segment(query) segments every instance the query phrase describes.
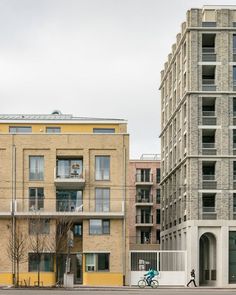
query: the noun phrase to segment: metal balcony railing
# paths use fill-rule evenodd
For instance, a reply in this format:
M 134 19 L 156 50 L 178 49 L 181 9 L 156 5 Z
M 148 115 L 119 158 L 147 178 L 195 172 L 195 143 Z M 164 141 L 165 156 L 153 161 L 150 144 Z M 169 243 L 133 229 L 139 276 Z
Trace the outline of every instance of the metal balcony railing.
M 151 173 L 136 173 L 136 182 L 151 183 L 153 182 L 153 174 Z
M 202 47 L 202 53 L 207 54 L 212 54 L 213 53 L 214 55 L 215 51 L 215 47 Z
M 203 207 L 202 210 L 203 213 L 215 213 L 215 207 Z
M 215 147 L 215 143 L 207 143 L 203 142 L 202 144 L 202 148 L 205 149 L 214 149 Z
M 202 111 L 202 116 L 205 117 L 215 117 L 215 111 Z
M 152 203 L 153 201 L 153 197 L 151 194 L 147 196 L 137 195 L 136 196 L 136 203 Z
M 151 215 L 136 215 L 136 224 L 152 224 L 153 222 L 153 216 Z
M 59 169 L 58 165 L 56 168 L 56 178 L 65 179 L 73 179 L 77 178 L 79 179 L 83 178 L 83 171 L 81 168 L 80 170 L 76 169 L 72 169 L 69 167 L 64 167 L 63 169 Z
M 205 85 L 215 85 L 215 79 L 202 79 L 202 84 Z
M 233 149 L 236 149 L 236 143 L 233 143 Z
M 204 175 L 203 173 L 203 181 L 214 181 L 215 179 L 215 175 Z

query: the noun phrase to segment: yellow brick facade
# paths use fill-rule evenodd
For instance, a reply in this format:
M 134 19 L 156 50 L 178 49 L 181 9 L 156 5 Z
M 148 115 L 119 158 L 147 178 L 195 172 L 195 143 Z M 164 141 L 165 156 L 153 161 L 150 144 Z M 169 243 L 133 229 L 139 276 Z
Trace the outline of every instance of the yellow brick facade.
M 0 120 L 0 192 L 1 196 L 0 209 L 0 224 L 1 238 L 0 243 L 2 255 L 0 255 L 0 285 L 7 285 L 12 284 L 13 267 L 8 254 L 9 250 L 8 244 L 10 239 L 12 218 L 16 219 L 16 226 L 25 235 L 27 242 L 27 252 L 32 253 L 32 247 L 30 243 L 29 226 L 29 219 L 33 218 L 50 219 L 50 232 L 47 236 L 51 243 L 48 252 L 53 253 L 53 241 L 55 240 L 56 230 L 55 222 L 62 215 L 76 224 L 82 224 L 82 237 L 74 237 L 74 243 L 70 251 L 76 258 L 78 254 L 82 255 L 81 278 L 81 283 L 85 285 L 113 285 L 120 286 L 127 279 L 128 263 L 128 243 L 126 217 L 126 212 L 128 204 L 128 192 L 127 188 L 128 174 L 129 137 L 126 131 L 126 125 L 125 121 L 106 123 L 66 123 L 54 124 L 53 121 L 49 124 L 29 122 L 7 123 Z M 57 189 L 63 190 L 63 184 L 58 185 L 55 181 L 55 171 L 58 157 L 67 159 L 71 158 L 82 159 L 84 184 L 81 188 L 77 183 L 65 183 L 64 189 L 71 190 L 82 190 L 83 198 L 83 211 L 58 212 L 56 198 Z M 87 253 L 109 253 L 109 271 L 87 271 L 85 266 Z M 29 181 L 29 156 L 44 156 L 44 180 Z M 110 156 L 110 179 L 105 181 L 95 179 L 95 156 Z M 95 203 L 95 188 L 110 188 L 110 212 L 96 212 Z M 44 188 L 44 209 L 33 213 L 29 208 L 29 188 Z M 91 235 L 89 231 L 89 219 L 110 220 L 110 234 Z M 29 272 L 29 260 L 20 263 L 20 282 L 32 285 L 37 281 L 37 272 Z M 42 271 L 40 280 L 44 286 L 55 285 L 56 279 L 55 268 L 50 272 Z M 32 126 L 32 133 L 26 134 L 9 134 L 9 126 L 21 126 Z M 115 128 L 115 134 L 93 134 L 93 128 Z M 61 127 L 61 134 L 45 134 L 45 128 L 50 125 Z M 14 203 L 15 209 L 11 209 Z

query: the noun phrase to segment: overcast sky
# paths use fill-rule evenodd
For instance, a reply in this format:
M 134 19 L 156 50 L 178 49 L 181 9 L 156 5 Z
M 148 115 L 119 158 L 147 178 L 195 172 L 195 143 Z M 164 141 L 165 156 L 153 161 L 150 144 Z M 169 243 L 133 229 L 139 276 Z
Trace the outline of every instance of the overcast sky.
M 187 9 L 204 5 L 228 4 L 233 5 L 236 1 L 200 0 L 0 0 L 0 88 L 1 106 L 0 113 L 50 113 L 55 109 L 78 116 L 120 118 L 127 119 L 130 136 L 130 154 L 132 158 L 137 158 L 143 153 L 160 153 L 160 142 L 158 138 L 160 131 L 160 95 L 158 89 L 160 78 L 160 72 L 177 34 L 180 30 L 180 25 L 185 19 Z

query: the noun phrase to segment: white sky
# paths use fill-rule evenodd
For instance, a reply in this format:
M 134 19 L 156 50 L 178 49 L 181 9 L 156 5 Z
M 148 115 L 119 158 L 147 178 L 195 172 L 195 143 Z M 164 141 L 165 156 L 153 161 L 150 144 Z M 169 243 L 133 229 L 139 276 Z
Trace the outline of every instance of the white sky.
M 160 104 L 158 87 L 160 79 L 160 72 L 177 34 L 180 30 L 180 25 L 185 19 L 187 9 L 204 5 L 236 5 L 236 1 L 200 0 L 0 0 L 0 92 L 1 104 L 0 113 L 50 113 L 55 109 L 78 116 L 121 118 L 127 119 L 130 136 L 130 154 L 132 158 L 138 157 L 143 153 L 160 153 L 160 143 L 158 138 L 160 131 Z

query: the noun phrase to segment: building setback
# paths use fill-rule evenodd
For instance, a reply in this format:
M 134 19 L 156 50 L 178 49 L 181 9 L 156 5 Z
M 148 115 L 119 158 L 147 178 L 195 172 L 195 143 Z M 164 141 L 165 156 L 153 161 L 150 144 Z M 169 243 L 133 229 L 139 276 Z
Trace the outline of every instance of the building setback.
M 161 130 L 161 191 L 162 198 L 161 245 L 162 249 L 187 250 L 187 268 L 189 273 L 193 267 L 196 272 L 197 283 L 201 285 L 212 285 L 221 287 L 236 286 L 236 266 L 235 262 L 236 246 L 236 113 L 236 6 L 205 6 L 201 9 L 192 9 L 187 12 L 187 19 L 182 25 L 182 30 L 179 34 L 161 74 L 161 107 L 162 113 Z
M 130 160 L 129 165 L 129 212 L 130 240 L 130 250 L 159 250 L 160 242 L 160 189 L 159 185 L 160 181 L 160 158 L 156 155 L 143 155 L 139 160 Z
M 126 121 L 115 119 L 80 118 L 55 112 L 50 115 L 0 115 L 0 190 L 1 194 L 0 209 L 1 252 L 0 261 L 0 284 L 7 285 L 13 283 L 13 277 L 17 270 L 16 261 L 11 262 L 9 255 L 12 245 L 9 249 L 9 241 L 16 243 L 17 238 L 23 237 L 26 242 L 25 247 L 26 259 L 20 263 L 20 282 L 33 285 L 38 283 L 37 269 L 38 257 L 40 257 L 40 285 L 53 285 L 57 280 L 61 280 L 66 270 L 74 275 L 74 284 L 95 285 L 115 285 L 120 286 L 125 283 L 127 270 L 128 228 L 126 220 L 128 172 L 129 140 Z M 35 244 L 38 237 L 41 243 L 38 249 Z

